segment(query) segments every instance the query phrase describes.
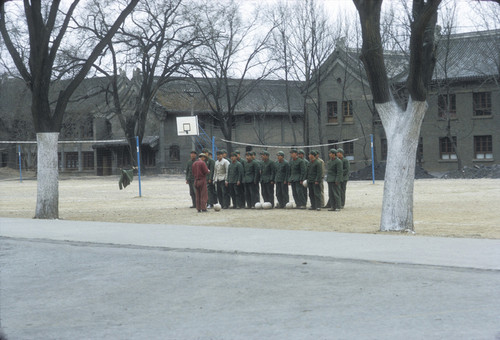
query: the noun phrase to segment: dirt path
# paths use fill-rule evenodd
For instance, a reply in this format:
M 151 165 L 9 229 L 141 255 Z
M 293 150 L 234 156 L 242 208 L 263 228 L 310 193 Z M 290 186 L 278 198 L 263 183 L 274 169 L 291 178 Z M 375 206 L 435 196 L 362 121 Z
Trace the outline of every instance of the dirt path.
M 59 210 L 61 219 L 76 220 L 139 223 L 220 226 L 235 227 L 373 233 L 378 232 L 382 200 L 383 182 L 378 180 L 374 185 L 371 181 L 352 181 L 348 183 L 347 201 L 345 209 L 338 213 L 329 212 L 325 209 L 319 212 L 303 210 L 236 210 L 210 211 L 206 214 L 198 214 L 195 209 L 190 209 L 190 199 L 187 186 L 181 176 L 163 176 L 142 177 L 142 197 L 138 197 L 138 182 L 136 176 L 130 186 L 122 190 L 118 190 L 118 177 L 72 177 L 62 176 L 60 180 L 60 201 Z M 500 238 L 500 179 L 448 180 L 427 179 L 415 181 L 414 212 L 415 231 L 417 235 L 484 238 Z M 36 181 L 31 174 L 23 174 L 24 180 L 20 184 L 18 175 L 15 171 L 2 168 L 0 172 L 0 217 L 10 217 L 33 218 L 36 202 Z

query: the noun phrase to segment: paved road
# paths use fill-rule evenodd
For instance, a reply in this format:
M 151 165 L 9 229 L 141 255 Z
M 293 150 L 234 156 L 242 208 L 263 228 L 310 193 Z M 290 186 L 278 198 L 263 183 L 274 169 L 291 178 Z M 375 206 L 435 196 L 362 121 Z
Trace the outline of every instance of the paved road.
M 370 235 L 221 228 L 29 220 L 0 218 L 0 310 L 1 326 L 8 339 L 377 339 L 500 339 L 500 241 L 384 235 Z

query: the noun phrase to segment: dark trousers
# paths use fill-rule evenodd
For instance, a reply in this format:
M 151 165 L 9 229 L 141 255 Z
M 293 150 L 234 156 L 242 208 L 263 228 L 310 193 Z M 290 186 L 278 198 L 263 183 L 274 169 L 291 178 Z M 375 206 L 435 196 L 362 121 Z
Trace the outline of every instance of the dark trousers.
M 189 191 L 192 201 L 192 206 L 195 207 L 196 205 L 196 196 L 194 184 L 194 180 L 190 180 L 188 184 L 189 186 Z
M 269 202 L 273 205 L 271 206 L 274 207 L 274 184 L 273 184 L 269 182 L 267 183 L 261 183 L 262 195 L 264 202 Z
M 306 191 L 303 185 L 299 182 L 293 182 L 291 183 L 292 189 L 292 193 L 296 206 L 306 206 L 307 200 L 306 194 L 305 193 Z
M 229 204 L 229 194 L 225 185 L 225 181 L 218 181 L 216 182 L 217 190 L 217 198 L 220 205 L 221 203 L 222 208 L 228 208 Z
M 233 208 L 239 208 L 244 207 L 244 202 L 242 206 L 241 203 L 241 196 L 240 192 L 242 185 L 238 185 L 235 183 L 229 183 L 227 189 L 229 190 L 227 190 L 231 198 Z
M 256 202 L 257 191 L 256 189 L 258 184 L 250 183 L 245 183 L 244 186 L 245 197 L 246 203 L 249 208 L 253 207 L 258 200 Z
M 309 197 L 311 204 L 311 208 L 315 209 L 321 207 L 321 189 L 319 184 L 315 184 L 315 182 L 308 182 Z
M 340 183 L 341 191 L 341 207 L 343 208 L 345 206 L 346 194 L 346 189 L 347 181 L 343 181 Z
M 196 193 L 196 207 L 198 211 L 206 210 L 207 208 L 208 193 L 207 191 L 206 180 L 205 178 L 200 180 L 195 180 L 194 185 Z
M 334 183 L 336 182 L 328 182 L 329 198 L 329 208 L 337 210 L 341 208 L 341 188 L 340 184 L 338 185 Z
M 288 183 L 278 182 L 276 184 L 276 195 L 279 207 L 284 208 L 289 201 L 289 198 Z
M 214 205 L 213 204 L 217 203 L 217 199 L 216 192 L 215 183 L 214 185 L 213 180 L 211 183 L 207 183 L 208 197 L 208 204 Z

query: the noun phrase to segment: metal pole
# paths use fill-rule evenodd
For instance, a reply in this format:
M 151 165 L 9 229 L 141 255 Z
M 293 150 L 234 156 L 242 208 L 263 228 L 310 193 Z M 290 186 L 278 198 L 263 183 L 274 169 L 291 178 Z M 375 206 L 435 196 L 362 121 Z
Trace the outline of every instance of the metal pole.
M 22 166 L 21 159 L 22 161 L 21 156 L 21 147 L 22 146 L 18 145 L 18 153 L 19 165 L 20 181 L 21 183 L 22 181 Z
M 374 162 L 374 149 L 373 134 L 370 134 L 371 142 L 371 147 L 372 169 L 372 183 L 375 184 L 375 179 Z
M 215 136 L 212 136 L 212 155 L 216 156 L 215 155 Z
M 138 173 L 139 192 L 139 197 L 141 197 L 141 172 L 140 155 L 139 138 L 140 137 L 136 136 L 137 155 Z

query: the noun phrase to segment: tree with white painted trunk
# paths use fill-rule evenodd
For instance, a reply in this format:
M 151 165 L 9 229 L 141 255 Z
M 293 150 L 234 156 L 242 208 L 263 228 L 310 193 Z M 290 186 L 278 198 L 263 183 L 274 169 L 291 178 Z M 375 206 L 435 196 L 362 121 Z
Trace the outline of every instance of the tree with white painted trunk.
M 410 95 L 406 109 L 399 107 L 392 95 L 384 61 L 381 33 L 380 20 L 382 0 L 353 0 L 359 14 L 362 31 L 363 44 L 361 54 L 361 59 L 365 68 L 377 111 L 378 111 L 387 136 L 388 147 L 381 222 L 380 231 L 395 231 L 414 230 L 413 217 L 413 195 L 416 155 L 421 125 L 427 108 L 427 87 L 431 79 L 435 63 L 435 29 L 437 18 L 437 10 L 442 0 L 414 0 L 409 14 L 411 22 L 410 43 L 410 61 L 406 86 Z
M 48 219 L 55 219 L 59 217 L 58 172 L 58 158 L 57 151 L 58 137 L 67 105 L 74 92 L 87 75 L 93 64 L 121 25 L 140 0 L 132 0 L 123 8 L 116 10 L 116 19 L 107 33 L 98 43 L 88 50 L 89 54 L 74 63 L 66 63 L 64 48 L 73 37 L 68 33 L 72 16 L 80 1 L 76 0 L 62 6 L 61 0 L 47 1 L 34 1 L 24 0 L 22 5 L 16 2 L 0 2 L 0 31 L 7 49 L 20 76 L 24 80 L 32 95 L 31 111 L 37 136 L 38 157 L 37 166 L 37 201 L 35 218 Z M 17 34 L 26 28 L 25 35 Z

